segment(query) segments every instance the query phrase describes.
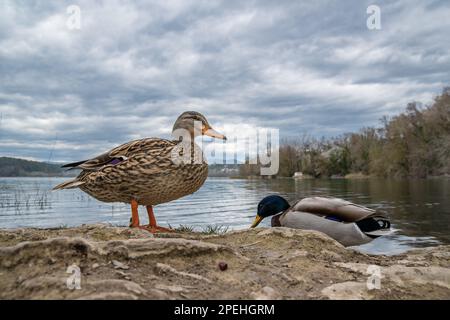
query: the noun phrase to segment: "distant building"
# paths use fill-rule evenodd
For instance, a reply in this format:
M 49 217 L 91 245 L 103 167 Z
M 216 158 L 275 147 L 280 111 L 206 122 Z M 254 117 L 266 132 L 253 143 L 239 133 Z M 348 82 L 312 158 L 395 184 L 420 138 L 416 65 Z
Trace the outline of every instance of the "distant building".
M 239 174 L 239 165 L 235 164 L 225 165 L 217 164 L 213 164 L 209 166 L 208 171 L 208 175 L 212 177 L 225 177 L 238 176 Z

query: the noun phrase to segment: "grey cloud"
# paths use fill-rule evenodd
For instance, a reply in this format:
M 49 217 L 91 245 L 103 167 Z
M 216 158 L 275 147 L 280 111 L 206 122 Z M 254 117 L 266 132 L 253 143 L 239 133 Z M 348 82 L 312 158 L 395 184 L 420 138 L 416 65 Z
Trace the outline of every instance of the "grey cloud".
M 376 124 L 382 115 L 392 115 L 401 111 L 409 100 L 421 100 L 426 103 L 447 84 L 450 65 L 449 6 L 446 1 L 379 1 L 382 17 L 382 31 L 371 31 L 366 28 L 366 8 L 372 1 L 263 1 L 253 2 L 231 1 L 121 1 L 95 2 L 83 0 L 77 2 L 82 11 L 82 29 L 71 31 L 66 28 L 66 8 L 71 1 L 3 1 L 0 8 L 0 155 L 12 155 L 44 160 L 65 161 L 88 157 L 127 140 L 147 136 L 168 137 L 174 121 L 181 111 L 192 109 L 205 113 L 212 124 L 242 123 L 279 128 L 282 136 L 309 134 L 316 137 L 334 135 Z

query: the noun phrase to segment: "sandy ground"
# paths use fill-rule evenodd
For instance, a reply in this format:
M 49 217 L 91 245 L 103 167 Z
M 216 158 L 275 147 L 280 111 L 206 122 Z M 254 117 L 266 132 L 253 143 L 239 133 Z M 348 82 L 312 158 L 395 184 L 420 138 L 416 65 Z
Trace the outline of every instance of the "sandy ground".
M 20 229 L 0 231 L 0 298 L 5 299 L 412 299 L 450 299 L 450 246 L 445 246 L 416 250 L 397 256 L 371 256 L 347 249 L 321 233 L 283 228 L 261 228 L 227 233 L 222 235 L 206 235 L 191 233 L 162 234 L 155 237 L 143 230 L 97 225 L 87 225 L 78 228 L 56 229 Z M 219 269 L 219 263 L 226 263 L 226 270 Z

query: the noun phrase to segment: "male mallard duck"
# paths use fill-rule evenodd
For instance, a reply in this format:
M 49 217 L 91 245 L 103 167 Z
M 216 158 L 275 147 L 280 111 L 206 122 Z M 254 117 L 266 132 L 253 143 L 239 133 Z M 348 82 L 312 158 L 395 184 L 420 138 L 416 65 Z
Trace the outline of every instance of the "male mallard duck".
M 147 138 L 131 141 L 91 159 L 64 165 L 63 167 L 72 169 L 79 168 L 83 171 L 73 180 L 65 182 L 55 187 L 54 190 L 61 189 L 79 188 L 98 200 L 105 202 L 119 202 L 130 203 L 132 214 L 130 227 L 137 227 L 146 229 L 151 232 L 164 231 L 169 231 L 169 229 L 157 226 L 152 206 L 171 201 L 195 192 L 201 187 L 207 178 L 208 166 L 202 155 L 201 149 L 194 141 L 195 136 L 205 135 L 226 140 L 225 136 L 213 130 L 204 116 L 197 112 L 189 111 L 180 115 L 173 127 L 173 134 L 184 138 L 177 140 L 169 140 L 158 138 Z M 138 205 L 146 205 L 149 218 L 149 226 L 139 226 Z
M 322 232 L 339 242 L 345 246 L 352 246 L 367 243 L 380 236 L 385 235 L 390 233 L 390 223 L 387 217 L 374 210 L 338 198 L 318 197 L 311 197 L 302 199 L 292 206 L 281 196 L 272 195 L 263 199 L 258 205 L 257 214 L 251 228 L 256 227 L 265 217 L 272 216 L 271 226 L 275 227 L 279 226 L 302 229 L 315 230 Z

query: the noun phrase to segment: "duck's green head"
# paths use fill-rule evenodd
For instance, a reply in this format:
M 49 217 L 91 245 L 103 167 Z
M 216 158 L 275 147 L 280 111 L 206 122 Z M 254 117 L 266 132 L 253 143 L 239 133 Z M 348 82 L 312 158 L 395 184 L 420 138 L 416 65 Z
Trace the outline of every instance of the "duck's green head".
M 257 214 L 253 223 L 250 228 L 256 227 L 264 218 L 280 213 L 288 209 L 290 206 L 286 199 L 280 196 L 276 195 L 272 195 L 266 197 L 259 202 L 257 210 Z

